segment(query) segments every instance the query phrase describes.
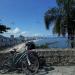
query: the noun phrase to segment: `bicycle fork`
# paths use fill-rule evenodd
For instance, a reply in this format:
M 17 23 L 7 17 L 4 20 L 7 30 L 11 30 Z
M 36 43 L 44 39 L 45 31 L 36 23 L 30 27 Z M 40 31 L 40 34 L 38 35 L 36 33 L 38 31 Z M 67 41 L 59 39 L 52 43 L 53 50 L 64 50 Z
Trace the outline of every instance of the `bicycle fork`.
M 31 64 L 31 63 L 27 54 L 27 60 L 29 67 Z

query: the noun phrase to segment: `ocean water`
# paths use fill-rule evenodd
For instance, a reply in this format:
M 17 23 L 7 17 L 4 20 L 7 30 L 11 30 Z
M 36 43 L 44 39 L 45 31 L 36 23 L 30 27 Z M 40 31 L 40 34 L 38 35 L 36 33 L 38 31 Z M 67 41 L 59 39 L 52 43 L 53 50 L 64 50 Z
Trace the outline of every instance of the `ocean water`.
M 49 37 L 47 38 L 40 39 L 38 40 L 34 40 L 35 44 L 39 46 L 39 45 L 43 45 L 48 44 L 48 47 L 51 48 L 70 48 L 70 45 L 68 41 L 67 37 Z

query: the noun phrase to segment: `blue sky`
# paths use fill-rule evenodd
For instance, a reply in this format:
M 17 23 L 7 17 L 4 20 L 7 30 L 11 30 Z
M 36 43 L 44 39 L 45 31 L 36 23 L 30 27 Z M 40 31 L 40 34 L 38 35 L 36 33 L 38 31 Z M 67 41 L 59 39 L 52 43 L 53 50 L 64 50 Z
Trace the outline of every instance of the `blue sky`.
M 17 31 L 18 34 L 21 33 L 25 35 L 39 35 L 37 34 L 42 35 L 48 35 L 52 34 L 51 30 L 47 31 L 45 27 L 44 20 L 44 14 L 48 9 L 49 8 L 55 7 L 56 5 L 56 4 L 55 0 L 0 0 L 0 19 L 2 19 L 0 22 L 4 24 L 7 24 L 10 28 L 11 26 L 11 31 L 8 32 L 11 33 L 16 34 Z

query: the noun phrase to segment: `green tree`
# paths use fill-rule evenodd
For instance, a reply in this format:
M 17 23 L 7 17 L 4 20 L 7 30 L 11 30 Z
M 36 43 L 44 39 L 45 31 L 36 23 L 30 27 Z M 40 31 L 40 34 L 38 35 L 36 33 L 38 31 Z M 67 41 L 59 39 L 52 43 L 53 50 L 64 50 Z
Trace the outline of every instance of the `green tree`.
M 10 28 L 5 25 L 1 24 L 0 25 L 0 33 L 8 32 L 6 31 L 10 29 Z
M 75 0 L 56 0 L 57 5 L 58 6 L 50 9 L 47 10 L 49 11 L 46 11 L 45 16 L 44 16 L 46 28 L 49 29 L 49 27 L 53 21 L 54 23 L 53 33 L 57 33 L 59 35 L 57 36 L 63 35 L 64 37 L 67 33 L 68 35 L 68 39 L 72 41 L 71 44 L 72 49 L 74 47 L 74 43 L 73 40 L 74 42 L 75 30 L 75 5 L 74 7 L 75 3 Z

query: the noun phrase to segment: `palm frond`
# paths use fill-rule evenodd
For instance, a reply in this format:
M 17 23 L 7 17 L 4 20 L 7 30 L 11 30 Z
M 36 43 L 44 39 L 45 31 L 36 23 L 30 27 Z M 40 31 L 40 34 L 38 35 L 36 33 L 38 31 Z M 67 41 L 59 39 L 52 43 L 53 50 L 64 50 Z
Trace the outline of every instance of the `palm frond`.
M 58 9 L 57 8 L 53 8 L 51 9 L 50 9 L 46 12 L 44 17 L 46 29 L 49 29 L 50 24 L 56 19 L 58 13 Z
M 55 25 L 53 29 L 53 32 L 54 34 L 57 33 L 60 35 L 61 33 L 61 17 L 59 15 L 56 20 Z

